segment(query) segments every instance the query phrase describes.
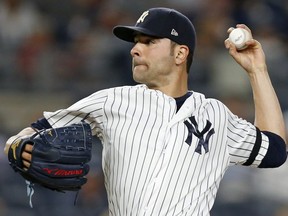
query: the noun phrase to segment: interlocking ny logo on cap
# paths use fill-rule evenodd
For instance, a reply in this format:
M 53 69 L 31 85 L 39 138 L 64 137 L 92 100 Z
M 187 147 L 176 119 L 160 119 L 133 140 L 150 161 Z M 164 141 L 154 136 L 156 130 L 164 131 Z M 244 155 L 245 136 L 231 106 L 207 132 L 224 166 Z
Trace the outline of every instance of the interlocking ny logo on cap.
M 147 15 L 148 16 L 149 15 L 149 11 L 147 11 L 143 12 L 143 13 L 139 18 L 137 21 L 137 23 L 143 22 Z

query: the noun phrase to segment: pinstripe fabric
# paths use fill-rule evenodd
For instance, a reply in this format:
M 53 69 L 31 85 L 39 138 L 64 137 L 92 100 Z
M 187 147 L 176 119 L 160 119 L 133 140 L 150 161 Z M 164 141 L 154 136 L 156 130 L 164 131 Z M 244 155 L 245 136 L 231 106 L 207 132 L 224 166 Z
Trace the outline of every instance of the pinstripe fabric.
M 245 163 L 253 148 L 256 138 L 256 130 L 253 125 L 234 115 L 219 101 L 212 99 L 206 99 L 202 94 L 195 92 L 188 98 L 177 113 L 175 100 L 158 91 L 148 89 L 143 85 L 118 87 L 104 90 L 95 93 L 79 101 L 68 108 L 54 112 L 43 112 L 46 118 L 52 126 L 56 127 L 78 122 L 88 114 L 86 121 L 90 123 L 94 134 L 101 139 L 103 146 L 103 169 L 105 177 L 105 185 L 107 190 L 110 215 L 133 216 L 163 215 L 184 216 L 207 216 L 214 202 L 219 184 L 225 172 L 229 165 Z M 262 133 L 262 140 L 260 150 L 252 166 L 258 166 L 266 153 L 269 144 L 266 136 Z M 206 133 L 203 129 L 207 126 L 208 122 L 212 123 Z M 193 124 L 192 115 L 195 120 Z

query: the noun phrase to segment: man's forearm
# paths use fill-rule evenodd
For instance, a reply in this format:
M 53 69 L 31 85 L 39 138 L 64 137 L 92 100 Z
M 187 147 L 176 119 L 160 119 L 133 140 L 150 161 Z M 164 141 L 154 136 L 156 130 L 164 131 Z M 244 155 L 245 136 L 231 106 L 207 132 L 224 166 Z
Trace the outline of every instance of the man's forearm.
M 249 73 L 249 77 L 252 89 L 255 106 L 255 124 L 260 130 L 265 131 L 269 131 L 275 133 L 283 138 L 286 143 L 285 125 L 283 115 L 277 96 L 270 80 L 268 72 L 265 67 L 265 69 L 260 70 L 253 73 Z

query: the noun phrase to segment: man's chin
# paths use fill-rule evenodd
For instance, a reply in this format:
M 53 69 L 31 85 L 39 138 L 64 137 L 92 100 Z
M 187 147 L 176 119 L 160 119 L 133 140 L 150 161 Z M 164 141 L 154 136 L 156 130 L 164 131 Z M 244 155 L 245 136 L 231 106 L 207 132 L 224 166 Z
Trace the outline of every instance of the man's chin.
M 133 80 L 137 83 L 139 83 L 144 84 L 142 80 L 137 77 L 133 76 Z
M 138 75 L 140 74 L 136 74 L 138 73 L 134 71 L 133 74 L 133 78 L 135 82 L 144 84 L 145 82 L 143 76 L 140 75 L 142 74 Z

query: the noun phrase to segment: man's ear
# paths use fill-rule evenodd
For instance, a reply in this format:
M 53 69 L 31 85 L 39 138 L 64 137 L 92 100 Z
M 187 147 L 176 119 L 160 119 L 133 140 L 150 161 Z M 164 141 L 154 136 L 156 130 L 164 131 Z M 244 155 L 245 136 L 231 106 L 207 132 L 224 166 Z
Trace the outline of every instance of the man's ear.
M 189 53 L 189 48 L 187 46 L 183 45 L 179 45 L 175 50 L 175 61 L 177 65 L 181 64 L 187 60 L 187 57 Z

